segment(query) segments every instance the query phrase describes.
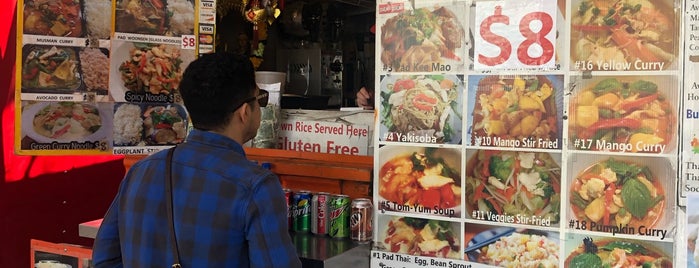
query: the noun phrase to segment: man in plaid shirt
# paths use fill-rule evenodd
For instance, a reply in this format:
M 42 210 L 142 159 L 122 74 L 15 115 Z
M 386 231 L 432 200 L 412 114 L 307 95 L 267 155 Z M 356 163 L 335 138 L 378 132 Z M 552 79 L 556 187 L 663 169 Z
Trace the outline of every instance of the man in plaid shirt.
M 256 86 L 253 66 L 247 58 L 223 52 L 217 52 L 202 56 L 190 64 L 184 73 L 179 89 L 194 127 L 183 143 L 177 146 L 172 162 L 174 226 L 182 267 L 300 267 L 301 263 L 288 233 L 286 202 L 278 177 L 268 170 L 259 167 L 246 158 L 242 145 L 254 137 L 260 124 L 261 114 L 260 108 L 267 105 L 268 94 Z M 165 202 L 165 164 L 167 151 L 161 151 L 141 160 L 130 168 L 98 231 L 93 250 L 93 260 L 96 267 L 168 267 L 173 264 Z

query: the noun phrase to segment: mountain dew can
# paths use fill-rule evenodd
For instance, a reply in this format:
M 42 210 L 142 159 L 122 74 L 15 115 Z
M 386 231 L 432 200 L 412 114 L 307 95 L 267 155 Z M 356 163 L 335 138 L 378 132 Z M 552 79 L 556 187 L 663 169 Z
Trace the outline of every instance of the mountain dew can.
M 329 230 L 328 231 L 329 236 L 336 238 L 345 238 L 349 237 L 350 229 L 349 223 L 350 211 L 350 200 L 349 196 L 345 195 L 333 195 L 330 200 L 328 207 L 329 212 L 328 219 Z
M 311 228 L 311 202 L 312 196 L 310 192 L 306 191 L 300 191 L 295 193 L 294 192 L 293 203 L 292 217 L 293 225 L 293 231 L 301 233 L 309 232 Z

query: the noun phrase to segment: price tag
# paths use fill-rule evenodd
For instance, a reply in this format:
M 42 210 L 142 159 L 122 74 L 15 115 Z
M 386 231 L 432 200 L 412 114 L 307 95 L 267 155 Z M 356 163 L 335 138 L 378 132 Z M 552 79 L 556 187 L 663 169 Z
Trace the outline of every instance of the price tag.
M 181 38 L 182 38 L 181 49 L 195 49 L 196 45 L 196 40 L 195 35 L 182 35 Z
M 555 0 L 517 1 L 510 1 L 501 0 L 497 1 L 476 2 L 474 48 L 475 56 L 474 69 L 478 70 L 497 69 L 530 69 L 555 68 L 556 10 L 557 4 Z

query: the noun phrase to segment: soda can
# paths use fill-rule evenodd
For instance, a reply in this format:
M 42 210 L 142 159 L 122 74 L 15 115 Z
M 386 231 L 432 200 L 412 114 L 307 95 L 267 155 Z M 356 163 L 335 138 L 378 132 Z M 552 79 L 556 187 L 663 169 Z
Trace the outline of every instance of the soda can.
M 331 201 L 329 205 L 329 215 L 328 224 L 329 228 L 328 232 L 331 237 L 336 238 L 345 238 L 349 237 L 350 228 L 349 227 L 350 199 L 348 195 L 334 195 L 331 197 Z
M 312 198 L 311 217 L 312 220 L 311 225 L 311 233 L 316 234 L 323 235 L 328 234 L 328 218 L 327 213 L 328 211 L 329 193 L 323 192 L 319 192 L 321 193 L 314 194 Z
M 293 212 L 292 210 L 293 231 L 302 233 L 310 231 L 311 221 L 311 202 L 312 196 L 310 192 L 306 191 L 301 191 L 294 193 L 293 197 Z
M 283 190 L 285 195 L 285 199 L 287 207 L 287 215 L 288 225 L 288 229 L 291 230 L 293 225 L 292 218 L 292 212 L 293 206 L 292 202 L 293 196 L 293 192 L 289 189 L 284 188 Z
M 373 236 L 372 222 L 373 220 L 373 208 L 372 204 L 370 200 L 366 198 L 360 198 L 352 200 L 351 206 L 350 227 L 351 231 L 350 238 L 355 241 L 362 242 L 368 242 L 372 240 Z

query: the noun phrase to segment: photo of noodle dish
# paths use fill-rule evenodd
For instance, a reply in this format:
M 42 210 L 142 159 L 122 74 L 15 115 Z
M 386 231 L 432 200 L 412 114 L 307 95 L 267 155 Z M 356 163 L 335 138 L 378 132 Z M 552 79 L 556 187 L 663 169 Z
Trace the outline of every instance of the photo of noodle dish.
M 466 52 L 467 37 L 465 35 L 464 24 L 466 19 L 467 9 L 464 3 L 447 6 L 440 6 L 416 8 L 415 10 L 405 10 L 387 19 L 380 27 L 381 46 L 380 59 L 384 66 L 391 67 L 393 72 L 426 72 L 447 71 L 451 70 L 455 71 L 463 68 Z
M 22 113 L 22 134 L 27 136 L 37 142 L 41 143 L 82 141 L 97 141 L 107 138 L 111 123 L 111 117 L 108 109 L 105 109 L 109 104 L 100 104 L 96 106 L 92 104 L 72 102 L 40 102 L 36 103 L 24 102 Z
M 638 267 L 659 268 L 669 268 L 673 267 L 672 250 L 672 243 L 662 242 L 653 242 L 627 239 L 586 236 L 577 235 L 566 242 L 566 249 L 567 255 L 564 266 L 572 268 L 605 267 L 634 268 Z
M 459 149 L 443 148 L 396 146 L 387 145 L 380 148 L 379 192 L 379 199 L 380 209 L 456 217 L 461 216 L 461 157 Z
M 668 153 L 672 151 L 673 145 L 676 141 L 677 132 L 676 103 L 675 79 L 665 76 L 652 77 L 618 76 L 616 77 L 598 77 L 587 80 L 579 86 L 580 90 L 574 92 L 570 102 L 569 136 L 572 141 L 579 141 L 570 143 L 579 150 L 635 152 L 642 153 Z
M 460 144 L 462 136 L 462 75 L 399 75 L 383 76 L 381 83 L 381 89 L 380 136 L 382 140 L 388 141 L 426 143 L 439 143 Z
M 576 63 L 574 68 L 590 71 L 599 70 L 609 71 L 614 70 L 666 70 L 676 67 L 675 61 L 678 53 L 677 49 L 678 43 L 679 22 L 675 14 L 674 2 L 670 0 L 663 0 L 657 1 L 641 0 L 600 1 L 594 0 L 574 0 L 572 4 L 571 33 L 571 60 Z
M 470 117 L 471 126 L 468 132 L 470 136 L 470 144 L 476 146 L 529 148 L 556 149 L 561 147 L 562 124 L 558 119 L 562 113 L 563 104 L 562 76 L 505 75 L 469 76 L 469 90 L 468 106 L 471 110 Z
M 179 36 L 193 33 L 194 21 L 194 7 L 192 1 L 186 0 L 117 0 L 116 7 L 116 16 L 115 20 L 116 32 L 172 36 Z
M 511 219 L 510 223 L 524 224 L 540 226 L 550 226 L 559 222 L 561 206 L 561 180 L 560 155 L 553 155 L 543 152 L 479 150 L 468 152 L 466 157 L 470 157 L 466 165 L 466 201 L 467 215 L 478 220 L 493 221 L 495 215 Z
M 27 45 L 22 48 L 23 58 L 21 81 L 22 87 L 22 92 L 37 93 L 73 93 L 81 89 L 82 84 L 81 79 L 78 56 L 75 49 L 71 47 Z
M 377 244 L 378 249 L 385 250 L 396 253 L 420 256 L 457 259 L 460 258 L 460 223 L 419 218 L 392 216 L 385 215 L 378 219 L 379 228 Z
M 515 268 L 538 268 L 543 267 L 550 268 L 559 267 L 559 240 L 558 233 L 540 231 L 531 229 L 518 229 L 510 227 L 502 227 L 492 228 L 486 225 L 467 225 L 465 229 L 468 230 L 465 239 L 470 239 L 465 249 L 466 257 L 469 261 L 500 267 Z M 471 237 L 470 232 L 478 232 Z
M 630 157 L 621 156 L 603 157 L 596 157 L 585 155 L 575 155 L 572 168 L 570 169 L 571 179 L 569 183 L 569 209 L 567 214 L 570 220 L 576 220 L 585 225 L 587 230 L 599 232 L 649 236 L 663 239 L 670 235 L 668 230 L 674 228 L 674 215 L 665 208 L 675 207 L 675 198 L 669 197 L 667 193 L 675 193 L 673 179 L 677 176 L 669 168 L 671 163 L 664 159 L 650 159 L 643 161 Z
M 180 50 L 179 46 L 153 43 L 137 43 L 112 40 L 111 64 L 110 68 L 109 89 L 111 96 L 118 102 L 126 102 L 182 103 L 178 89 L 184 69 L 195 57 L 193 50 Z

